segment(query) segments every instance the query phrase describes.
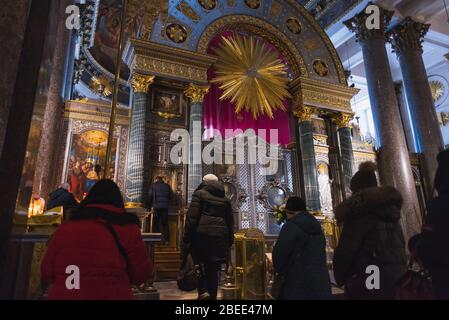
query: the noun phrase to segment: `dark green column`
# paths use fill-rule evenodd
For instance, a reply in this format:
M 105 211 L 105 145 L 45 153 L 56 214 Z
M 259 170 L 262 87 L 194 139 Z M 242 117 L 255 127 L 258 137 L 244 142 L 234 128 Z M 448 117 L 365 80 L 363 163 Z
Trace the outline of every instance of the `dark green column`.
M 354 115 L 350 114 L 341 113 L 334 119 L 335 123 L 338 127 L 339 147 L 340 156 L 344 183 L 344 190 L 347 198 L 351 194 L 350 187 L 350 182 L 355 172 L 354 156 L 353 151 L 351 130 L 350 123 Z
M 302 164 L 306 202 L 309 210 L 318 211 L 320 210 L 320 206 L 319 187 L 318 183 L 315 152 L 313 134 L 313 127 L 311 118 L 314 111 L 314 109 L 310 107 L 303 107 L 300 111 L 296 112 L 299 120 L 299 131 L 300 157 L 302 161 Z

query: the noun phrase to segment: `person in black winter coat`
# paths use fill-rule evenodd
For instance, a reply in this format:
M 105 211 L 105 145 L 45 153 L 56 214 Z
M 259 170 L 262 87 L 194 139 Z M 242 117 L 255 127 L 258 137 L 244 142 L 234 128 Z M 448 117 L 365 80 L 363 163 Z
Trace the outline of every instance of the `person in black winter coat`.
M 449 300 L 449 208 L 449 148 L 439 154 L 438 159 L 439 166 L 437 170 L 434 185 L 435 188 L 438 192 L 438 196 L 430 202 L 426 219 L 420 239 L 417 245 L 417 252 L 419 257 L 430 272 L 432 278 L 432 282 L 435 298 L 445 300 Z
M 394 299 L 397 289 L 397 282 L 406 272 L 406 260 L 405 241 L 399 221 L 403 199 L 399 191 L 390 186 L 378 187 L 375 173 L 376 167 L 374 163 L 368 162 L 362 164 L 351 181 L 352 196 L 337 207 L 335 215 L 339 225 L 343 225 L 342 231 L 338 246 L 335 251 L 333 265 L 335 279 L 338 285 L 345 285 L 345 294 L 348 299 Z M 366 268 L 371 265 L 379 267 L 380 279 L 380 288 L 371 290 L 366 287 L 366 279 L 373 273 Z
M 279 236 L 272 253 L 274 270 L 285 278 L 284 284 L 280 291 L 279 300 L 319 300 L 331 298 L 331 287 L 325 252 L 326 242 L 320 223 L 311 215 L 307 212 L 305 202 L 301 199 L 297 197 L 292 197 L 287 200 L 286 208 L 288 219 L 282 228 Z
M 203 182 L 194 193 L 189 207 L 183 240 L 183 254 L 190 252 L 197 269 L 198 279 L 198 298 L 216 300 L 219 278 L 218 276 L 221 265 L 227 262 L 229 252 L 233 242 L 234 236 L 233 225 L 234 227 L 232 209 L 230 201 L 225 196 L 225 191 L 223 186 L 215 175 L 208 175 L 204 177 Z
M 70 185 L 67 183 L 63 183 L 59 188 L 50 193 L 49 198 L 47 202 L 47 210 L 49 210 L 62 206 L 64 211 L 65 212 L 74 209 L 78 206 L 78 202 L 75 199 L 73 195 L 70 191 Z
M 166 183 L 164 181 L 162 177 L 157 177 L 156 182 L 151 186 L 148 194 L 150 203 L 150 207 L 154 208 L 156 232 L 161 231 L 165 244 L 169 244 L 170 234 L 168 221 L 169 205 L 173 193 L 171 187 Z

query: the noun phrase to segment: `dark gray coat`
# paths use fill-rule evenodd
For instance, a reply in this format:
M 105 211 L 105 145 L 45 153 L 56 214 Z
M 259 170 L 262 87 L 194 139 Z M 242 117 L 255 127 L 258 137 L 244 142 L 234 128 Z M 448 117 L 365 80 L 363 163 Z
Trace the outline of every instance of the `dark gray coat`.
M 432 278 L 436 298 L 447 300 L 449 299 L 449 204 L 449 150 L 445 150 L 438 157 L 439 166 L 435 178 L 435 188 L 438 192 L 438 196 L 430 202 L 423 232 L 417 250 L 419 256 L 425 265 L 430 271 Z
M 281 291 L 280 300 L 306 300 L 331 299 L 331 288 L 325 252 L 326 242 L 320 223 L 311 215 L 307 213 L 300 213 L 292 219 L 286 222 L 282 228 L 279 237 L 273 250 L 273 265 L 276 273 L 283 274 L 286 276 L 285 286 Z
M 338 224 L 344 224 L 338 246 L 334 253 L 334 273 L 337 284 L 342 286 L 354 275 L 366 275 L 366 269 L 368 265 L 377 265 L 380 270 L 380 289 L 373 298 L 393 299 L 395 295 L 397 282 L 406 272 L 406 259 L 405 242 L 401 227 L 399 223 L 403 199 L 400 193 L 392 186 L 368 188 L 357 193 L 336 208 L 336 217 Z M 347 296 L 351 296 L 351 292 L 347 292 Z

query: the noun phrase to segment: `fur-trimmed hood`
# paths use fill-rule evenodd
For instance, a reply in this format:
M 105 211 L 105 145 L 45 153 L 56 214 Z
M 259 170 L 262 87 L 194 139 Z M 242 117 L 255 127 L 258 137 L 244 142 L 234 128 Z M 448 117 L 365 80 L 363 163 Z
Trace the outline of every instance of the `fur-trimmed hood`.
M 374 187 L 362 190 L 363 191 L 358 192 L 342 203 L 336 208 L 335 216 L 338 223 L 339 224 L 343 223 L 348 220 L 361 217 L 361 216 L 369 214 L 374 215 L 380 220 L 388 222 L 395 222 L 400 219 L 401 209 L 403 202 L 402 194 L 392 186 L 385 186 L 383 187 Z

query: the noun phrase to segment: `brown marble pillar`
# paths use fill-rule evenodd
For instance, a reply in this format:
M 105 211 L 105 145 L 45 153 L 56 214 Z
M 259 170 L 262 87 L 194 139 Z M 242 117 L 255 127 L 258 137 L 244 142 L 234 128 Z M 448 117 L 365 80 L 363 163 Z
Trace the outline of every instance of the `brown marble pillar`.
M 378 162 L 381 184 L 395 186 L 401 193 L 404 199 L 401 222 L 404 234 L 407 239 L 421 230 L 421 215 L 413 176 L 411 168 L 409 153 L 402 124 L 392 76 L 385 45 L 387 40 L 386 30 L 393 16 L 394 12 L 380 8 L 381 29 L 372 29 L 367 20 L 369 16 L 363 11 L 344 23 L 350 30 L 356 34 L 357 40 L 362 48 L 371 106 L 377 133 L 378 151 Z
M 423 154 L 423 161 L 422 165 L 426 195 L 429 200 L 433 195 L 433 182 L 438 164 L 436 159 L 439 152 L 443 150 L 444 145 L 431 91 L 422 55 L 423 51 L 422 46 L 423 39 L 429 29 L 430 25 L 417 22 L 408 17 L 390 31 L 390 42 L 398 57 L 403 77 L 403 82 L 412 122 L 415 130 L 415 138 L 418 150 L 417 151 Z
M 7 257 L 9 241 L 20 180 L 25 157 L 27 142 L 36 95 L 36 90 L 43 53 L 45 39 L 49 18 L 51 0 L 32 1 L 30 9 L 21 53 L 15 52 L 20 56 L 8 118 L 2 154 L 0 160 L 0 206 L 0 275 L 4 276 L 3 271 Z M 3 281 L 0 281 L 0 298 L 8 298 L 8 293 L 4 291 Z
M 24 36 L 29 8 L 31 0 L 24 0 L 20 1 L 6 1 L 1 5 L 0 34 L 0 41 L 2 49 L 0 51 L 0 137 L 0 153 L 1 155 L 6 129 L 8 116 L 17 72 L 21 49 L 23 44 Z
M 73 0 L 62 0 L 57 2 L 58 7 L 55 11 L 59 13 L 53 18 L 57 21 L 56 26 L 56 34 L 48 33 L 46 38 L 56 36 L 53 52 L 51 59 L 52 63 L 51 74 L 49 78 L 48 89 L 42 123 L 42 132 L 39 145 L 33 182 L 33 192 L 46 199 L 53 186 L 53 182 L 55 177 L 56 158 L 55 158 L 57 139 L 62 124 L 63 106 L 64 102 L 61 95 L 67 54 L 67 49 L 69 42 L 70 32 L 65 26 L 65 8 L 73 2 Z

